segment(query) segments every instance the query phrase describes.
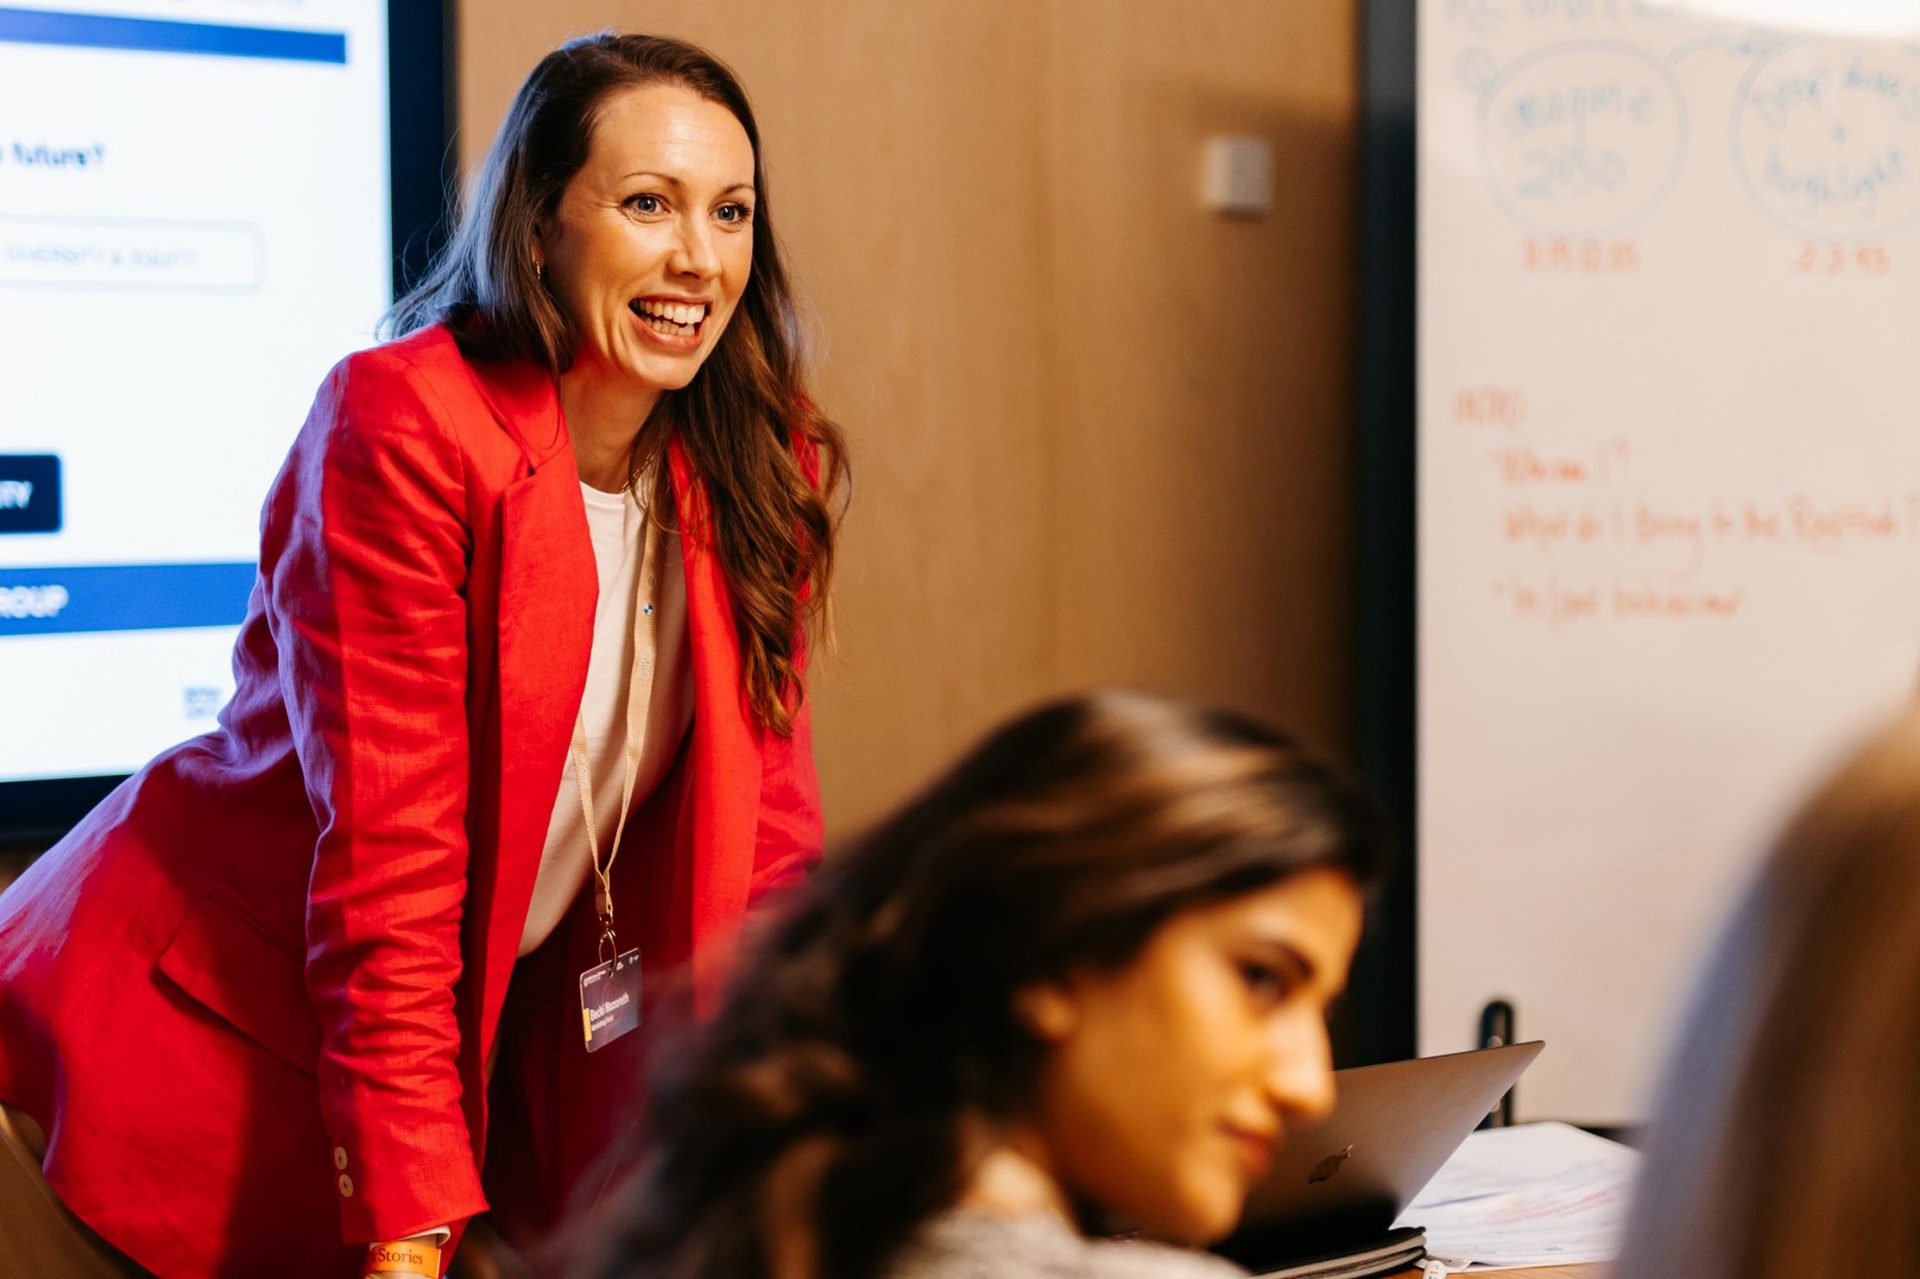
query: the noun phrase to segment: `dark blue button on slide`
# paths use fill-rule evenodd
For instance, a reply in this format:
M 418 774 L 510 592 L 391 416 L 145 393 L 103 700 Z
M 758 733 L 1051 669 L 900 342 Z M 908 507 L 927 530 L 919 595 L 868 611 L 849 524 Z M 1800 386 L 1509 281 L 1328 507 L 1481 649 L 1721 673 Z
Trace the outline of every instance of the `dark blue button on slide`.
M 62 526 L 60 463 L 58 456 L 43 454 L 0 454 L 0 535 L 57 532 Z

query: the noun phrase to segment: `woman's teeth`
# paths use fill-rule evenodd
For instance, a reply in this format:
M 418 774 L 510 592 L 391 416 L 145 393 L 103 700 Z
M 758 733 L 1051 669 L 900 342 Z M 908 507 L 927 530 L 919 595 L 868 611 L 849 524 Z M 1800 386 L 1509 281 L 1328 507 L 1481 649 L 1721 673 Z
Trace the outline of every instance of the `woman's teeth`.
M 707 304 L 688 304 L 642 300 L 631 302 L 629 307 L 653 330 L 664 335 L 679 336 L 691 336 L 696 335 L 708 311 Z

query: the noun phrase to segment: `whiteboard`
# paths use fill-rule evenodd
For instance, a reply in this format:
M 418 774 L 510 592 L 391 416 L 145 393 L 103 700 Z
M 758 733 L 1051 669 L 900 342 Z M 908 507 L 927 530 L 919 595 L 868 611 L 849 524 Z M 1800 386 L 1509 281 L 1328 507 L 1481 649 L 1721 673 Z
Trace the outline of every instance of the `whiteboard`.
M 1423 1054 L 1470 1047 L 1483 1002 L 1510 997 L 1523 1035 L 1550 1044 L 1517 1093 L 1521 1116 L 1627 1123 L 1641 1118 L 1695 965 L 1786 808 L 1859 732 L 1914 693 L 1920 647 L 1920 44 L 1920 4 L 1733 0 L 1420 0 L 1418 71 L 1418 481 L 1419 1037 Z

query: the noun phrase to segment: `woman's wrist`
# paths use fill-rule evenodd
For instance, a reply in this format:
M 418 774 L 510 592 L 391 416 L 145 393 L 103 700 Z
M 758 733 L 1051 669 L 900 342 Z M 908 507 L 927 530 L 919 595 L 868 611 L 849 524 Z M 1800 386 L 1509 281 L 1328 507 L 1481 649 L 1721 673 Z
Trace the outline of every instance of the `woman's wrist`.
M 440 1244 L 445 1237 L 441 1232 L 434 1232 L 396 1241 L 369 1245 L 363 1276 L 420 1276 L 426 1279 L 440 1279 Z

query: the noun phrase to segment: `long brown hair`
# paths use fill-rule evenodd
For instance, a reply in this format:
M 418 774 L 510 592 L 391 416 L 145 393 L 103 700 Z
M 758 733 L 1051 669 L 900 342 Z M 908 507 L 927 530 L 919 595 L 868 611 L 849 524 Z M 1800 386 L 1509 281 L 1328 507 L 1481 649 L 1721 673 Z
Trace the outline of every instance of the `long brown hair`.
M 1701 982 L 1657 1110 L 1623 1253 L 1612 1279 L 1833 1279 L 1900 1264 L 1920 1252 L 1920 714 L 1912 714 L 1870 743 L 1817 792 L 1786 829 L 1731 922 Z
M 1016 990 L 1077 971 L 1122 967 L 1176 913 L 1253 892 L 1310 868 L 1339 868 L 1363 886 L 1377 876 L 1383 849 L 1372 805 L 1357 789 L 1278 733 L 1238 716 L 1148 694 L 1111 691 L 1044 705 L 997 731 L 937 782 L 805 884 L 742 964 L 715 1020 L 677 1055 L 666 1053 L 649 1076 L 651 1128 L 636 1181 L 613 1202 L 574 1273 L 596 1279 L 742 1279 L 769 1274 L 796 1243 L 810 1273 L 835 1279 L 871 1279 L 920 1223 L 952 1204 L 969 1172 L 966 1117 L 1008 1118 L 1026 1103 L 1044 1050 L 1013 1009 Z
M 800 325 L 773 222 L 757 124 L 740 82 L 720 60 L 690 44 L 665 37 L 604 33 L 570 42 L 545 56 L 522 85 L 476 176 L 466 214 L 426 278 L 387 313 L 383 328 L 396 337 L 435 323 L 447 323 L 474 359 L 532 359 L 557 376 L 571 366 L 576 336 L 536 268 L 536 233 L 588 156 L 600 107 L 616 90 L 656 83 L 676 84 L 729 110 L 753 144 L 756 194 L 752 269 L 735 317 L 687 388 L 664 394 L 636 440 L 635 470 L 650 467 L 653 487 L 649 509 L 662 519 L 675 508 L 665 453 L 670 436 L 679 438 L 698 476 L 707 509 L 678 512 L 685 533 L 713 540 L 732 593 L 748 700 L 765 726 L 787 734 L 803 694 L 804 624 L 824 616 L 838 521 L 834 503 L 847 475 L 842 433 L 805 392 Z

